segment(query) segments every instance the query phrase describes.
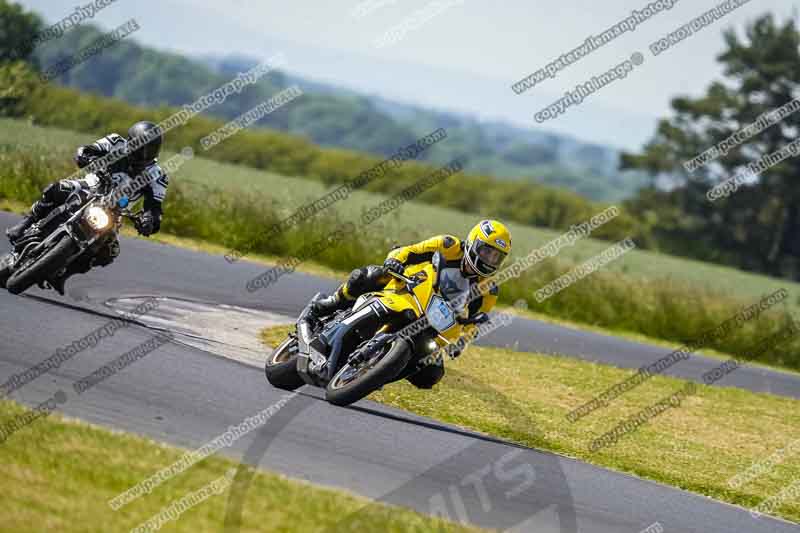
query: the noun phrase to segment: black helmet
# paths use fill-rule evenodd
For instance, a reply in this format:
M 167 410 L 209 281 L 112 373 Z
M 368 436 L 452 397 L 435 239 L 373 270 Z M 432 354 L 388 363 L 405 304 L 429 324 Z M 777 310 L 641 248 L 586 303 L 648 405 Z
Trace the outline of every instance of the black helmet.
M 159 155 L 163 140 L 163 134 L 160 126 L 154 123 L 146 121 L 142 121 L 132 125 L 128 132 L 128 140 L 129 150 L 128 157 L 130 162 L 133 167 L 141 169 L 145 168 L 154 162 Z

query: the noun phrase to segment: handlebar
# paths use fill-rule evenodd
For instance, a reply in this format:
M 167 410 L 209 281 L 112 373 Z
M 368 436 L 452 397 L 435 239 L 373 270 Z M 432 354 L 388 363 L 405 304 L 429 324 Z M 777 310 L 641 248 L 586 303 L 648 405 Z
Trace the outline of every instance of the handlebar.
M 402 274 L 397 273 L 393 271 L 387 270 L 387 274 L 388 273 L 394 277 L 403 281 L 408 285 L 414 286 L 417 283 L 416 280 L 407 277 Z
M 132 220 L 138 219 L 141 213 L 134 213 L 131 211 L 127 209 L 123 209 L 120 211 L 120 215 L 124 217 L 128 218 Z
M 483 324 L 489 321 L 490 317 L 487 313 L 481 312 L 470 318 L 463 319 L 457 316 L 456 321 L 462 325 L 472 325 Z M 387 270 L 388 273 L 397 279 L 401 280 L 412 288 L 420 283 L 416 280 L 395 272 Z
M 456 320 L 459 324 L 464 325 L 484 324 L 490 320 L 490 318 L 488 314 L 482 312 L 477 314 L 473 318 L 462 319 L 457 317 Z

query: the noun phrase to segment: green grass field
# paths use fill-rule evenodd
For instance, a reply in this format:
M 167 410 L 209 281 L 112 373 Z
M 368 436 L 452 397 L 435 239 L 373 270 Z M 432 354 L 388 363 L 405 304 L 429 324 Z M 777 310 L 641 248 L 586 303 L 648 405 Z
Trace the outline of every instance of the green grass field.
M 177 501 L 215 482 L 218 492 L 164 525 L 161 532 L 205 532 L 222 530 L 230 491 L 235 489 L 218 481 L 239 464 L 222 457 L 210 457 L 169 480 L 146 495 L 114 512 L 107 501 L 178 460 L 186 451 L 141 438 L 92 426 L 52 415 L 21 429 L 0 445 L 3 469 L 0 485 L 4 500 L 0 532 L 27 531 L 94 532 L 128 531 L 150 520 Z M 253 479 L 243 502 L 240 532 L 339 531 L 385 531 L 391 533 L 430 531 L 453 532 L 479 531 L 421 515 L 411 511 L 379 504 L 344 492 L 321 488 L 266 472 L 246 469 Z M 0 400 L 0 417 L 5 423 L 26 411 L 14 402 Z M 357 513 L 352 521 L 342 521 L 351 513 Z
M 696 393 L 619 440 L 616 444 L 593 452 L 588 446 L 592 441 L 636 413 L 654 404 L 686 386 L 688 382 L 670 377 L 656 376 L 581 420 L 571 424 L 565 417 L 570 411 L 630 375 L 630 371 L 568 358 L 472 346 L 456 361 L 446 361 L 447 374 L 433 390 L 419 390 L 405 382 L 392 384 L 371 395 L 371 399 L 421 415 L 475 430 L 527 446 L 557 452 L 600 466 L 629 473 L 749 508 L 754 507 L 800 477 L 800 458 L 792 456 L 747 484 L 732 489 L 728 480 L 800 438 L 800 413 L 797 400 L 730 388 L 697 386 Z M 267 346 L 276 346 L 293 326 L 280 326 L 262 331 L 262 339 Z M 788 501 L 776 511 L 778 516 L 800 523 L 800 501 Z
M 754 299 L 783 287 L 790 291 L 789 303 L 796 310 L 800 310 L 800 284 L 706 263 L 645 251 L 634 250 L 608 266 L 608 270 L 643 279 L 684 281 L 725 294 L 746 299 Z M 241 194 L 262 193 L 272 198 L 275 206 L 287 215 L 306 202 L 315 200 L 331 189 L 316 181 L 278 175 L 245 167 L 224 164 L 196 157 L 185 165 L 173 178 L 181 183 L 202 185 Z M 402 206 L 383 221 L 384 225 L 396 230 L 396 241 L 401 244 L 425 236 L 444 233 L 465 234 L 476 221 L 476 216 L 434 206 L 410 202 Z M 76 146 L 95 140 L 89 136 L 53 128 L 41 128 L 19 120 L 0 119 L 0 145 L 20 145 L 20 151 L 29 147 L 44 146 L 70 160 Z M 561 234 L 557 231 L 510 224 L 514 238 L 514 255 L 521 256 Z M 357 191 L 346 201 L 331 208 L 337 211 L 341 220 L 353 220 L 360 216 L 363 208 L 376 205 L 385 198 L 379 195 Z M 608 247 L 608 242 L 587 239 L 576 244 L 574 248 L 564 250 L 559 257 L 574 263 L 590 258 Z M 492 213 L 481 213 L 488 217 Z

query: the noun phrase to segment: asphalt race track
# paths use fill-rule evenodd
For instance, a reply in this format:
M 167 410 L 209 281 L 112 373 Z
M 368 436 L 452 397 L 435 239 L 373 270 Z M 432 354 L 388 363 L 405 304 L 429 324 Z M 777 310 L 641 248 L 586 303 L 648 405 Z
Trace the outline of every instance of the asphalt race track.
M 316 290 L 330 290 L 334 283 L 299 274 L 288 276 L 271 288 L 250 294 L 244 284 L 265 268 L 245 261 L 230 266 L 223 258 L 126 238 L 117 264 L 70 281 L 67 297 L 34 289 L 21 298 L 0 291 L 0 384 L 107 323 L 121 306 L 148 296 L 165 298 L 165 308 L 119 332 L 10 394 L 16 400 L 33 406 L 62 391 L 67 395 L 59 410 L 68 415 L 190 448 L 200 447 L 232 426 L 287 397 L 266 384 L 262 369 L 244 358 L 221 357 L 230 341 L 230 352 L 253 352 L 242 344 L 251 331 L 206 339 L 191 330 L 80 396 L 73 390 L 72 383 L 152 337 L 159 325 L 176 323 L 165 309 L 200 320 L 206 329 L 209 309 L 231 309 L 249 328 L 248 309 L 275 320 L 295 315 Z M 637 533 L 658 521 L 666 531 L 707 533 L 799 531 L 796 525 L 767 518 L 753 519 L 746 510 L 548 453 L 521 448 L 366 401 L 346 409 L 332 407 L 320 399 L 321 391 L 304 387 L 258 431 L 234 443 L 225 453 L 274 471 L 324 485 L 341 487 L 377 500 L 412 507 L 426 513 L 437 511 L 484 527 L 541 532 Z M 666 354 L 669 350 L 519 319 L 488 343 L 518 344 L 521 349 L 561 353 L 635 369 Z M 800 379 L 792 375 L 746 367 L 732 374 L 721 384 L 800 397 Z M 673 375 L 695 379 L 720 362 L 696 356 L 671 368 Z M 246 487 L 234 487 L 229 502 L 229 526 L 235 523 L 235 508 L 246 496 Z M 526 416 L 507 407 L 501 411 L 523 424 Z M 0 228 L 17 218 L 0 212 Z

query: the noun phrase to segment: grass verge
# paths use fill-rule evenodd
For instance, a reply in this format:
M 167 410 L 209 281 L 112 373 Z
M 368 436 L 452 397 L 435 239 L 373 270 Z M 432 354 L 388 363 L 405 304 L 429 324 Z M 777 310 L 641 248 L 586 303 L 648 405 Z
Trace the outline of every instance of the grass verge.
M 127 531 L 140 525 L 174 502 L 224 476 L 236 463 L 225 458 L 211 457 L 116 512 L 107 505 L 108 500 L 179 459 L 185 451 L 141 438 L 53 416 L 37 421 L 14 434 L 0 446 L 4 473 L 0 481 L 4 502 L 0 532 L 37 531 L 90 532 Z M 409 510 L 374 503 L 344 492 L 321 488 L 262 471 L 255 471 L 242 514 L 241 532 L 319 531 L 334 527 L 351 512 L 358 511 L 358 530 L 395 532 L 418 531 L 466 532 L 479 531 L 421 515 Z M 213 495 L 163 527 L 162 531 L 219 531 L 222 527 L 226 511 L 227 489 L 223 495 Z M 25 409 L 12 402 L 0 400 L 0 417 L 5 421 L 23 413 Z M 351 530 L 349 522 L 342 530 Z
M 589 448 L 590 442 L 637 413 L 682 389 L 687 381 L 663 376 L 656 376 L 581 420 L 571 424 L 565 417 L 569 412 L 612 385 L 630 376 L 632 371 L 567 358 L 471 346 L 460 359 L 448 361 L 446 377 L 432 391 L 419 390 L 406 383 L 393 384 L 372 395 L 371 399 L 421 415 L 486 433 L 524 445 L 560 453 L 598 465 L 667 484 L 751 509 L 800 477 L 800 462 L 797 457 L 790 457 L 740 489 L 729 486 L 727 480 L 800 438 L 800 411 L 796 400 L 732 388 L 701 386 L 678 407 L 667 410 L 612 446 L 593 452 Z M 782 518 L 800 523 L 800 501 L 788 501 L 775 511 Z M 271 347 L 284 338 L 291 325 L 262 330 L 261 339 Z M 484 385 L 476 390 L 475 383 Z

